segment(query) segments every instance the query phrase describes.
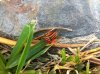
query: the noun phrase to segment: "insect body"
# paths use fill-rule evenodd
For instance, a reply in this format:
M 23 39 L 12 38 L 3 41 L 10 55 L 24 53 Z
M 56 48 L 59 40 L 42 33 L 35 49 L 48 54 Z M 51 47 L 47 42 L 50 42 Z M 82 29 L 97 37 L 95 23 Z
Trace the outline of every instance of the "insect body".
M 42 38 L 44 38 L 46 42 L 50 43 L 55 42 L 53 41 L 57 38 L 57 34 L 58 35 L 56 31 L 50 31 Z

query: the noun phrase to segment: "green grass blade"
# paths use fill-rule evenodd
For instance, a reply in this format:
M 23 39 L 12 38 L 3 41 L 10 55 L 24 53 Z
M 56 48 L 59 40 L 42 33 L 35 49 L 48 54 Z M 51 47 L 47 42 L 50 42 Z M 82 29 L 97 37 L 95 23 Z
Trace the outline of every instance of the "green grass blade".
M 43 40 L 41 41 L 30 49 L 30 52 L 28 56 L 27 61 L 32 57 L 33 57 L 33 55 L 37 54 L 41 50 L 45 47 L 46 43 Z M 11 68 L 17 65 L 20 55 L 15 58 L 18 58 L 14 62 L 12 62 L 12 64 L 8 67 Z M 29 57 L 31 55 L 31 57 Z M 35 48 L 33 49 L 33 48 Z M 31 54 L 32 54 L 32 55 Z
M 31 47 L 30 52 L 28 56 L 28 60 L 34 55 L 44 48 L 47 43 L 43 40 L 40 41 L 40 42 Z
M 30 27 L 29 33 L 26 44 L 25 45 L 24 49 L 22 53 L 22 54 L 18 63 L 18 68 L 17 66 L 16 74 L 19 74 L 24 65 L 30 50 L 29 51 L 30 48 L 33 36 L 33 28 L 35 28 L 35 24 L 32 29 L 32 27 Z
M 6 74 L 6 70 L 5 65 L 1 57 L 0 58 L 0 72 L 4 74 Z
M 35 74 L 42 74 L 41 70 L 36 70 Z
M 35 74 L 35 70 L 27 70 L 21 73 L 19 74 Z
M 9 67 L 12 63 L 14 61 L 16 61 L 14 60 L 18 58 L 17 57 L 21 52 L 23 48 L 25 42 L 27 38 L 27 34 L 29 33 L 29 27 L 27 26 L 25 26 L 23 31 L 22 32 L 22 33 L 17 42 L 17 43 L 13 49 L 11 53 L 11 55 L 9 60 L 7 64 L 7 68 L 9 68 Z
M 7 66 L 6 64 L 6 68 L 10 68 L 16 66 L 17 63 L 16 60 L 19 61 L 16 59 L 19 59 L 20 55 L 22 52 L 23 48 L 25 45 L 26 41 L 28 37 L 28 35 L 30 28 L 32 28 L 31 30 L 33 30 L 33 28 L 36 28 L 35 27 L 35 23 L 28 23 L 24 28 L 17 42 L 17 43 L 12 52 L 9 60 L 8 61 Z M 32 26 L 34 25 L 34 27 L 33 27 Z
M 34 55 L 45 47 L 46 43 L 45 41 L 41 40 L 40 42 L 35 45 L 31 47 L 28 55 L 27 61 Z M 20 55 L 16 56 L 16 59 L 13 60 L 13 63 L 12 61 L 8 68 L 11 68 L 17 65 L 18 63 L 18 61 L 20 57 Z
M 90 74 L 89 71 L 90 71 L 89 67 L 90 69 L 90 62 L 88 61 L 86 65 L 86 74 Z
M 46 43 L 46 41 L 45 43 L 42 39 L 41 41 L 32 47 L 30 49 L 28 56 L 27 61 L 33 57 L 33 55 L 37 54 L 37 53 L 45 47 Z M 16 55 L 16 59 L 9 65 L 9 68 L 11 68 L 17 65 L 18 63 L 18 61 L 20 57 L 20 55 L 18 55 L 17 57 Z
M 15 60 L 9 62 L 11 63 L 5 67 L 8 69 L 9 67 L 9 69 L 13 67 L 17 66 L 19 60 L 21 55 L 17 55 L 19 56 L 16 56 Z
M 6 61 L 4 57 L 1 53 L 0 51 L 0 56 L 4 64 L 6 63 Z
M 66 52 L 64 48 L 61 50 L 61 52 L 62 62 L 61 60 L 62 64 L 65 64 L 67 59 L 66 54 Z
M 0 71 L 0 74 L 7 74 L 3 71 Z
M 77 72 L 81 72 L 84 67 L 83 63 L 79 63 L 75 65 L 75 69 L 79 71 Z
M 16 45 L 12 51 L 11 56 L 11 58 L 14 57 L 19 54 L 22 50 L 22 48 L 26 41 L 29 31 L 29 27 L 30 26 L 26 25 L 23 30 L 22 33 L 17 42 Z
M 81 62 L 80 59 L 80 55 L 79 57 L 80 50 L 79 52 L 78 48 L 76 53 L 77 53 L 75 56 L 75 63 L 80 63 Z
M 28 60 L 34 56 L 32 55 L 34 55 L 44 48 L 47 43 L 43 40 L 41 40 L 41 41 L 32 47 L 31 46 L 31 50 L 28 57 Z
M 32 42 L 33 32 L 32 30 L 34 29 L 30 27 L 30 31 L 28 36 L 27 41 L 26 43 L 23 51 L 19 61 L 18 64 L 18 66 L 15 74 L 19 74 L 24 65 L 28 55 L 31 43 Z M 34 27 L 35 27 L 35 26 L 34 25 Z
M 80 59 L 79 55 L 76 55 L 75 58 L 75 63 L 80 63 Z
M 0 70 L 4 70 L 3 69 L 5 70 L 5 65 L 2 59 L 1 58 L 0 56 Z
M 49 48 L 52 46 L 49 46 L 45 48 L 40 51 L 34 55 L 32 55 L 34 56 L 30 59 L 33 60 L 39 57 L 49 50 Z
M 49 74 L 56 74 L 56 71 L 53 69 L 52 69 Z
M 72 62 L 70 61 L 74 62 L 75 61 L 75 57 L 71 56 L 67 57 L 66 63 L 67 62 Z

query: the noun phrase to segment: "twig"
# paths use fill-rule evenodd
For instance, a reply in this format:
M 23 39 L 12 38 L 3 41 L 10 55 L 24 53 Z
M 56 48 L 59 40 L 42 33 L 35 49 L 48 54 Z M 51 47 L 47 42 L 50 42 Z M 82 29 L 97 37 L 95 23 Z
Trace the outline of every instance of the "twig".
M 74 55 L 78 54 L 74 51 L 76 50 L 71 49 L 73 48 L 68 47 L 68 48 Z
M 82 54 L 89 54 L 100 51 L 100 47 L 96 47 L 98 48 L 88 50 L 83 52 L 80 53 Z
M 64 67 L 66 66 L 61 66 L 57 64 L 57 65 L 54 66 L 54 70 L 63 69 L 67 70 L 65 69 L 69 70 L 73 70 L 74 69 L 68 66 Z
M 26 64 L 22 71 L 21 72 L 25 71 L 25 70 L 29 65 L 31 61 L 30 59 Z
M 90 62 L 100 65 L 100 59 L 96 58 L 92 58 L 91 57 Z
M 86 44 L 67 44 L 55 43 L 55 45 L 54 43 L 52 47 L 64 48 L 73 47 L 81 47 L 85 45 Z M 0 43 L 9 45 L 13 46 L 16 45 L 16 41 L 4 38 L 0 37 Z M 38 40 L 33 40 L 32 47 L 34 45 L 38 42 L 40 41 Z M 52 44 L 49 44 L 46 46 L 50 45 Z M 35 43 L 35 42 L 36 42 L 36 43 Z
M 88 60 L 94 57 L 94 55 L 85 55 L 83 58 L 81 55 L 81 60 L 84 61 Z
M 37 33 L 43 31 L 47 31 L 52 29 L 61 30 L 72 31 L 72 29 L 61 27 L 51 27 L 49 28 L 43 28 L 39 30 L 38 30 L 34 33 Z
M 99 57 L 97 56 L 100 52 L 100 47 L 93 49 L 82 52 L 80 52 L 80 57 L 82 57 L 82 60 L 87 60 L 93 57 Z
M 12 46 L 16 44 L 16 41 L 8 39 L 1 37 L 0 38 L 0 43 L 10 45 Z
M 84 50 L 87 46 L 95 40 L 95 38 L 94 38 L 88 42 L 85 46 L 80 49 L 80 51 Z
M 99 57 L 96 55 L 100 54 L 100 47 L 93 49 L 82 52 L 80 52 L 80 56 L 82 61 L 90 60 L 90 62 L 100 65 L 100 59 L 96 58 Z
M 53 44 L 53 47 L 63 48 L 74 47 L 82 47 L 86 44 L 66 44 L 57 43 Z

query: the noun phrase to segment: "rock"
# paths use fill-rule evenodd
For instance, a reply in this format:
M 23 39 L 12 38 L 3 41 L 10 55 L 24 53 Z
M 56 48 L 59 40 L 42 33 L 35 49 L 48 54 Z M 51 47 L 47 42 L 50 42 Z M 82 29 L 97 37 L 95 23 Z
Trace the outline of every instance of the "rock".
M 73 32 L 70 32 L 64 31 L 62 35 L 68 37 L 72 37 L 88 35 L 94 33 L 94 34 L 98 34 L 100 31 L 100 12 L 100 1 L 98 0 L 22 0 L 1 0 L 0 3 L 0 31 L 6 32 L 7 34 L 11 34 L 15 36 L 17 36 L 21 33 L 22 29 L 25 24 L 33 19 L 37 19 L 38 20 L 37 29 L 52 27 L 61 27 L 68 28 L 66 27 L 73 29 Z

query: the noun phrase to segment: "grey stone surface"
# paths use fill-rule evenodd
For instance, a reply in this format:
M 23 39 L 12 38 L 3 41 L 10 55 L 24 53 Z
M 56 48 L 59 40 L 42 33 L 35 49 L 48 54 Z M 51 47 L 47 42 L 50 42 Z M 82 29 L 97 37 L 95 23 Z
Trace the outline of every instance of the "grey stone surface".
M 33 19 L 37 18 L 38 22 L 37 27 L 37 29 L 43 28 L 54 27 L 68 27 L 74 30 L 72 31 L 74 32 L 63 32 L 63 34 L 61 35 L 74 37 L 77 36 L 81 36 L 88 35 L 93 33 L 96 34 L 100 32 L 100 1 L 98 0 L 1 0 L 0 3 L 0 31 L 6 32 L 6 33 L 14 35 L 19 35 L 22 30 L 23 26 L 28 22 Z

